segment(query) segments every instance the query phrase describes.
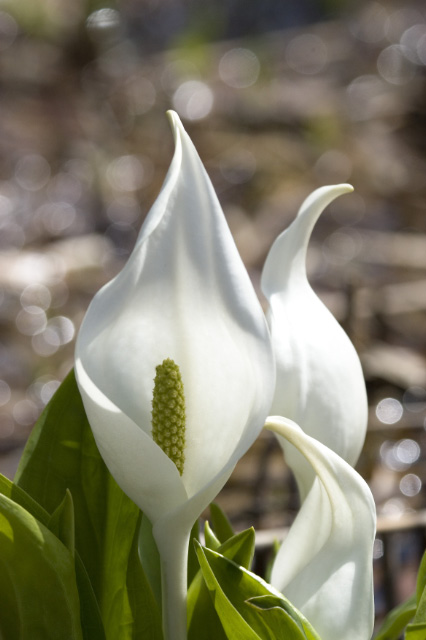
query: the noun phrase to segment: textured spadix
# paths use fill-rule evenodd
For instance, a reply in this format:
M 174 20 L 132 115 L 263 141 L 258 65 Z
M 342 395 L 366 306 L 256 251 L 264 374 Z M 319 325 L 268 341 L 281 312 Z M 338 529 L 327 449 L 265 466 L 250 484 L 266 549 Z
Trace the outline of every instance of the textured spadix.
M 265 426 L 296 447 L 312 467 L 316 476 L 311 488 L 274 562 L 270 583 L 282 592 L 308 619 L 324 640 L 370 640 L 374 621 L 374 611 L 372 569 L 372 556 L 375 533 L 375 507 L 373 498 L 367 484 L 353 468 L 334 452 L 313 438 L 309 437 L 294 423 L 281 417 L 269 417 Z
M 192 524 L 225 483 L 237 461 L 253 442 L 261 429 L 272 399 L 275 371 L 267 325 L 246 271 L 240 259 L 213 188 L 194 147 L 176 114 L 170 113 L 175 142 L 175 154 L 161 191 L 142 228 L 134 250 L 122 271 L 94 297 L 79 332 L 76 350 L 76 375 L 86 410 L 99 450 L 116 481 L 152 521 L 157 543 L 169 569 L 184 546 Z M 186 425 L 183 475 L 179 474 L 175 465 L 151 437 L 151 410 L 156 367 L 170 357 L 179 368 L 185 395 Z M 180 597 L 185 586 L 181 568 L 180 585 L 172 589 L 172 597 Z M 182 638 L 183 630 L 168 630 L 169 637 Z M 182 621 L 175 620 L 174 627 L 179 628 Z M 179 536 L 182 543 L 172 548 Z
M 350 185 L 342 184 L 320 188 L 312 193 L 303 204 L 295 220 L 274 242 L 265 263 L 262 276 L 262 289 L 269 302 L 268 316 L 277 370 L 277 381 L 271 414 L 285 416 L 300 424 L 307 433 L 325 444 L 354 466 L 364 442 L 367 421 L 367 401 L 364 381 L 359 359 L 351 342 L 339 324 L 313 291 L 308 282 L 306 272 L 306 252 L 312 229 L 325 207 L 337 197 L 353 190 Z M 300 454 L 292 446 L 279 439 L 286 451 L 286 460 L 295 472 L 302 498 L 306 495 L 314 476 Z

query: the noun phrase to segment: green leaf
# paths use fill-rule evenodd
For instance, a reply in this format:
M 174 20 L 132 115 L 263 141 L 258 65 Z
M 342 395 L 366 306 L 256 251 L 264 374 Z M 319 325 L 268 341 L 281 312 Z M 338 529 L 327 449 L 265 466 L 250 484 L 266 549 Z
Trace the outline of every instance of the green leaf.
M 135 636 L 135 630 L 144 626 L 144 618 L 150 620 L 157 607 L 154 597 L 147 581 L 142 579 L 142 572 L 132 573 L 132 568 L 140 562 L 134 540 L 140 525 L 140 510 L 120 489 L 108 471 L 97 449 L 72 371 L 62 384 L 47 406 L 33 430 L 20 463 L 15 482 L 29 494 L 50 513 L 54 511 L 68 488 L 71 492 L 74 504 L 75 518 L 75 546 L 82 559 L 97 599 L 108 640 L 132 640 Z M 128 589 L 142 597 L 137 606 Z M 128 584 L 129 575 L 132 575 L 132 585 Z
M 198 518 L 192 528 L 190 535 L 188 551 L 188 574 L 187 579 L 188 589 L 199 570 L 199 565 L 198 560 L 193 541 L 195 540 L 199 541 L 200 533 L 200 526 Z
M 426 585 L 426 550 L 422 558 L 419 568 L 417 577 L 416 592 L 416 600 L 418 606 L 419 604 L 425 589 Z
M 139 540 L 138 547 L 139 555 L 143 570 L 146 576 L 160 612 L 161 612 L 162 602 L 161 579 L 161 573 L 160 558 L 157 546 L 154 538 L 152 534 L 152 525 L 149 519 L 143 513 L 139 533 Z
M 50 518 L 50 514 L 30 496 L 22 489 L 11 481 L 11 480 L 0 474 L 0 494 L 1 494 L 13 500 L 46 526 L 48 526 Z
M 425 640 L 426 636 L 426 622 L 421 622 L 419 623 L 413 623 L 408 626 L 406 630 L 405 636 L 405 640 Z
M 234 531 L 229 520 L 226 515 L 216 503 L 211 503 L 209 508 L 210 508 L 211 525 L 214 532 L 216 536 L 222 544 L 223 543 L 234 535 Z
M 268 558 L 266 567 L 264 573 L 264 577 L 267 582 L 270 582 L 270 580 L 275 559 L 278 553 L 281 543 L 276 539 L 272 542 L 272 547 Z
M 212 601 L 226 634 L 227 638 L 234 640 L 259 640 L 261 637 L 252 628 L 224 592 L 207 558 L 207 554 L 214 554 L 215 552 L 201 547 L 198 543 L 196 547 L 202 573 Z M 225 559 L 232 567 L 239 571 L 237 566 Z M 237 580 L 236 587 L 238 589 L 239 574 L 233 577 Z
M 80 601 L 80 617 L 84 640 L 106 640 L 105 632 L 99 608 L 94 591 L 87 572 L 81 559 L 77 551 L 75 553 L 75 566 L 78 590 Z
M 424 628 L 418 625 L 426 625 L 426 587 L 425 587 L 422 594 L 419 602 L 417 608 L 412 625 L 407 626 L 407 632 L 413 628 Z
M 157 607 L 148 581 L 141 564 L 138 560 L 137 562 L 128 562 L 127 573 L 127 590 L 131 611 L 137 611 L 139 607 L 144 609 L 144 615 L 135 617 L 132 627 L 132 638 L 135 640 L 149 638 L 149 640 L 163 640 L 161 614 L 159 608 Z M 129 558 L 138 558 L 139 534 L 139 527 L 136 527 L 135 533 Z M 140 513 L 140 519 L 142 519 L 142 513 Z M 122 635 L 120 638 L 128 636 Z
M 426 623 L 426 587 L 425 587 L 419 603 L 417 607 L 417 610 L 413 622 L 418 623 Z
M 227 636 L 224 631 L 211 599 L 201 571 L 200 569 L 192 582 L 188 591 L 187 605 L 188 621 L 188 636 L 189 640 L 198 640 L 202 637 L 205 640 L 227 640 Z M 219 547 L 218 551 L 231 560 L 240 565 L 247 567 L 251 564 L 254 552 L 255 540 L 255 536 L 253 527 L 232 537 Z
M 49 520 L 48 527 L 50 531 L 56 535 L 59 540 L 66 546 L 74 558 L 75 548 L 75 537 L 74 514 L 74 510 L 72 496 L 69 490 L 67 488 L 64 498 L 52 515 Z
M 58 640 L 83 640 L 80 620 L 80 606 L 73 557 L 66 547 L 40 522 L 31 515 L 22 507 L 2 494 L 0 500 L 0 637 L 10 640 L 33 640 L 37 638 L 54 638 Z
M 221 543 L 214 533 L 212 529 L 211 530 L 208 520 L 207 522 L 206 520 L 204 529 L 205 541 L 205 546 L 208 548 L 215 550 L 219 549 Z
M 227 640 L 227 636 L 224 631 L 222 625 L 213 605 L 201 571 L 200 569 L 192 582 L 188 591 L 187 602 L 188 640 L 223 640 Z
M 248 604 L 257 608 L 261 611 L 270 629 L 274 632 L 276 637 L 280 637 L 283 632 L 288 633 L 291 628 L 293 635 L 288 635 L 288 640 L 292 640 L 294 634 L 294 639 L 301 638 L 305 638 L 308 640 L 321 640 L 318 634 L 309 622 L 287 599 L 282 596 L 266 595 L 250 598 L 247 602 Z M 299 634 L 302 630 L 302 635 Z
M 75 565 L 78 590 L 80 598 L 80 617 L 84 640 L 105 640 L 105 633 L 102 622 L 97 601 L 87 572 L 77 551 L 75 557 Z M 40 521 L 43 525 L 48 526 L 51 518 L 47 511 L 42 507 L 22 489 L 13 483 L 7 478 L 0 474 L 0 493 L 9 498 L 25 509 L 35 518 Z
M 217 551 L 222 555 L 236 564 L 245 568 L 246 569 L 250 569 L 253 560 L 255 548 L 255 532 L 253 527 L 250 528 L 233 536 L 221 545 Z
M 260 618 L 264 625 L 264 635 L 271 640 L 278 638 L 284 638 L 287 640 L 305 640 L 306 636 L 303 632 L 303 630 L 289 614 L 286 610 L 273 603 L 273 596 L 262 596 L 249 599 L 248 604 L 257 610 Z
M 246 634 L 247 639 L 257 637 L 263 640 L 275 640 L 277 626 L 280 630 L 281 637 L 300 640 L 319 640 L 319 637 L 304 617 L 284 598 L 257 576 L 218 553 L 214 551 L 198 546 L 197 551 L 200 562 L 201 569 L 213 603 L 226 633 L 231 640 L 241 636 L 236 635 L 239 624 Z M 276 612 L 272 614 L 262 607 L 255 600 L 260 596 L 273 596 L 275 607 L 283 609 L 283 613 Z
M 414 594 L 410 599 L 394 608 L 385 618 L 378 632 L 374 637 L 374 640 L 397 640 L 400 636 L 406 626 L 413 617 L 416 611 L 416 598 Z
M 426 554 L 424 554 L 420 566 L 417 579 L 416 598 L 417 608 L 412 623 L 407 626 L 405 637 L 406 640 L 425 640 L 426 636 L 426 559 Z

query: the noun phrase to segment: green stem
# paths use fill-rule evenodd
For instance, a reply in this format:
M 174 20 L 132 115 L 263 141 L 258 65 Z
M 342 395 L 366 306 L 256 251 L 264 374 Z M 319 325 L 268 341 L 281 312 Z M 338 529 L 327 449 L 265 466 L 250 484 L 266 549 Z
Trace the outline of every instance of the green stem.
M 187 593 L 187 568 L 190 531 L 174 525 L 177 523 L 163 523 L 161 527 L 154 527 L 153 532 L 160 555 L 162 586 L 162 610 L 163 632 L 165 640 L 187 640 L 187 607 L 186 603 Z

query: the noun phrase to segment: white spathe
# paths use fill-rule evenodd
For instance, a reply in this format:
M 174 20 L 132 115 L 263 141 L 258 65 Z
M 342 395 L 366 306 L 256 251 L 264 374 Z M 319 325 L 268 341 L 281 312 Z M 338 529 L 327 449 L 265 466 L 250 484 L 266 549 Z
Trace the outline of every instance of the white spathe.
M 172 555 L 170 537 L 187 537 L 193 523 L 226 482 L 236 463 L 258 436 L 270 408 L 275 382 L 275 368 L 267 324 L 245 268 L 241 261 L 214 190 L 195 149 L 176 114 L 169 111 L 175 142 L 175 153 L 163 186 L 142 227 L 135 247 L 124 269 L 98 292 L 90 305 L 79 332 L 76 349 L 76 377 L 90 424 L 100 452 L 111 473 L 124 492 L 141 508 L 151 521 L 160 553 Z M 186 405 L 186 442 L 184 471 L 181 477 L 175 465 L 151 438 L 151 414 L 155 369 L 165 358 L 171 358 L 179 366 L 183 381 Z M 183 637 L 183 632 L 167 629 L 168 637 Z M 185 588 L 182 575 L 180 588 Z
M 270 414 L 286 416 L 301 425 L 304 431 L 335 451 L 352 465 L 356 463 L 365 438 L 368 409 L 365 385 L 359 358 L 350 340 L 339 324 L 311 288 L 306 275 L 306 252 L 311 233 L 315 224 L 325 207 L 340 195 L 354 191 L 349 184 L 321 187 L 306 199 L 293 223 L 276 240 L 270 250 L 263 269 L 261 287 L 269 303 L 267 315 L 270 328 L 277 369 L 276 389 Z M 302 457 L 294 448 L 279 438 L 285 450 L 286 458 L 296 477 L 303 500 L 314 478 L 313 473 Z
M 291 421 L 280 417 L 268 417 L 265 426 L 296 447 L 312 467 L 315 474 L 314 482 L 276 557 L 271 574 L 271 584 L 285 595 L 305 616 L 324 640 L 371 640 L 374 622 L 373 555 L 376 521 L 374 500 L 367 484 L 353 468 L 332 450 L 304 433 L 300 427 Z
M 189 500 L 193 501 L 223 474 L 228 473 L 260 432 L 270 404 L 274 386 L 273 360 L 266 322 L 244 266 L 241 261 L 213 188 L 196 151 L 176 114 L 171 113 L 176 149 L 165 183 L 142 228 L 134 250 L 122 271 L 97 293 L 88 309 L 78 336 L 76 351 L 76 374 L 91 426 L 102 455 L 117 481 L 153 522 Z M 166 358 L 172 358 L 180 368 L 184 385 L 187 412 L 185 467 L 181 478 L 175 466 L 151 438 L 151 417 L 154 369 Z M 194 521 L 200 511 L 198 505 L 194 510 Z

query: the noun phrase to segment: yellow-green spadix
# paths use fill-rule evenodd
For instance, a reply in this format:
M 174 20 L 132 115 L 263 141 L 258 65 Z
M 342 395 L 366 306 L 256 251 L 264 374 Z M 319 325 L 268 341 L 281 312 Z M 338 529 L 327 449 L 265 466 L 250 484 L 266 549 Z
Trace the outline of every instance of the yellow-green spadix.
M 168 574 L 165 578 L 165 635 L 169 638 L 185 638 L 185 621 L 182 604 L 186 592 L 185 575 L 186 559 L 181 558 L 192 524 L 226 482 L 236 463 L 257 437 L 271 405 L 275 379 L 275 370 L 267 325 L 246 271 L 241 261 L 213 188 L 196 151 L 176 114 L 171 111 L 170 115 L 175 141 L 175 154 L 161 191 L 146 219 L 130 258 L 120 273 L 97 293 L 88 310 L 79 333 L 76 348 L 76 376 L 86 410 L 99 450 L 111 473 L 121 487 L 152 521 L 154 534 Z M 186 422 L 183 471 L 181 476 L 175 463 L 154 440 L 152 434 L 152 402 L 156 367 L 169 358 L 179 367 L 184 389 Z

